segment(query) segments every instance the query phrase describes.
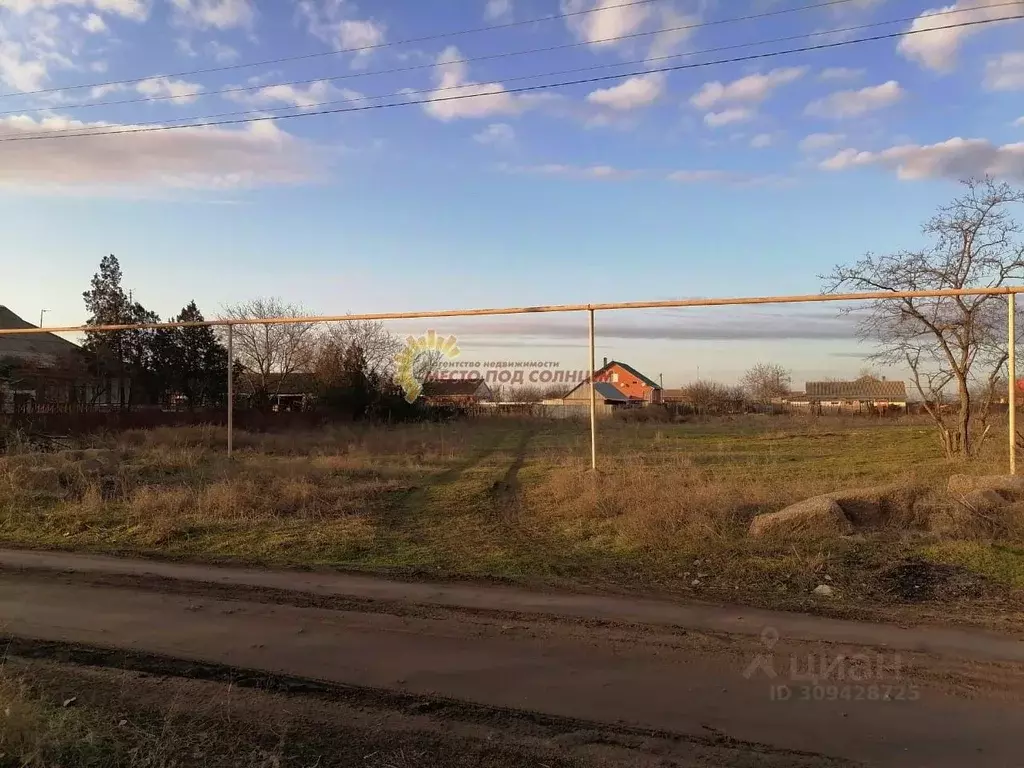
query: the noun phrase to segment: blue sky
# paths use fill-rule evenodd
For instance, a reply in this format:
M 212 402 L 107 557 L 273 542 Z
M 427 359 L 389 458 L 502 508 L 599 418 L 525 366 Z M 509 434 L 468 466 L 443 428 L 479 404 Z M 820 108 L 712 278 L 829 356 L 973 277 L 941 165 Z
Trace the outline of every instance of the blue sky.
M 313 104 L 362 105 L 477 92 L 486 97 L 239 125 L 100 137 L 0 142 L 0 301 L 32 321 L 46 307 L 48 324 L 77 324 L 86 319 L 80 296 L 103 254 L 116 253 L 136 298 L 166 317 L 194 298 L 210 317 L 225 304 L 267 294 L 328 313 L 817 292 L 820 273 L 866 252 L 920 247 L 919 224 L 956 193 L 956 178 L 987 173 L 1024 183 L 1024 23 L 1011 22 L 667 73 L 646 70 L 1024 12 L 1024 0 L 963 0 L 942 10 L 966 11 L 929 19 L 933 1 L 853 0 L 815 9 L 795 0 L 659 0 L 615 9 L 624 0 L 453 0 L 445 2 L 298 0 L 0 0 L 0 138 L 163 122 L 237 111 L 246 116 L 310 112 Z M 792 366 L 797 379 L 858 369 L 850 325 L 821 309 L 601 316 L 602 353 L 666 375 L 666 384 L 701 374 L 734 379 L 752 359 L 769 358 Z M 577 338 L 557 322 L 585 329 L 584 318 L 447 323 L 437 330 L 456 333 L 483 357 L 512 340 L 511 358 L 534 359 L 530 348 L 564 349 L 566 365 L 575 362 Z M 627 72 L 632 78 L 526 93 L 509 92 L 524 85 Z M 404 40 L 582 10 L 567 18 L 412 43 Z M 159 76 L 309 54 L 329 54 L 294 61 L 199 74 Z M 570 45 L 553 51 L 467 62 L 495 54 Z M 795 12 L 727 24 L 731 17 L 788 10 Z M 81 108 L 77 104 L 145 99 L 153 101 Z M 897 19 L 909 20 L 857 31 L 844 29 Z M 529 76 L 602 66 L 568 76 Z M 783 43 L 763 41 L 817 33 Z M 382 45 L 356 54 L 336 51 Z

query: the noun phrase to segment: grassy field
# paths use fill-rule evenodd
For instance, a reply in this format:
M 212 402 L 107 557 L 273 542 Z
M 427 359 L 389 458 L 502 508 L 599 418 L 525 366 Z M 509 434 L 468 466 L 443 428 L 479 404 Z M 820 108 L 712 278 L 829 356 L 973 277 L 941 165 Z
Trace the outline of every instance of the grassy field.
M 964 567 L 1003 588 L 1024 588 L 1024 546 L 1014 537 L 938 536 L 925 530 L 892 530 L 840 540 L 758 541 L 745 536 L 751 517 L 824 492 L 896 482 L 942 489 L 950 473 L 1004 473 L 1003 438 L 991 437 L 984 458 L 965 466 L 944 460 L 928 423 L 826 419 L 804 421 L 753 417 L 705 424 L 626 423 L 614 419 L 600 424 L 599 473 L 589 471 L 589 434 L 584 423 L 500 419 L 437 424 L 335 427 L 308 434 L 236 435 L 236 458 L 227 460 L 223 429 L 195 428 L 133 432 L 91 441 L 92 449 L 0 457 L 0 544 L 295 566 L 326 566 L 404 574 L 498 578 L 524 583 L 663 592 L 772 605 L 805 605 L 809 591 L 826 577 L 849 599 L 877 600 L 896 589 L 886 581 L 889 567 L 922 559 Z

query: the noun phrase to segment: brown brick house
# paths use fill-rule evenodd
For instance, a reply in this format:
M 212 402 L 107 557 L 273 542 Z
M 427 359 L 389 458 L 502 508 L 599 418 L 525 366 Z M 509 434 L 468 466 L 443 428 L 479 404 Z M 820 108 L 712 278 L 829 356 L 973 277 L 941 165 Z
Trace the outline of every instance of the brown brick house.
M 606 358 L 601 369 L 595 372 L 594 378 L 596 382 L 606 382 L 611 384 L 630 399 L 651 403 L 660 403 L 662 399 L 662 387 L 657 383 L 627 364 L 614 360 L 610 361 Z

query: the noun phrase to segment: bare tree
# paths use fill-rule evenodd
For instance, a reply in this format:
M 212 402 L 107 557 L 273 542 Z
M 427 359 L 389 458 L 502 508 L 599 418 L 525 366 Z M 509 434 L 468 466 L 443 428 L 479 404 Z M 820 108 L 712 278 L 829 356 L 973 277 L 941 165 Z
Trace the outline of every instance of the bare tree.
M 316 351 L 314 324 L 300 321 L 295 323 L 255 324 L 241 324 L 233 326 L 234 359 L 245 368 L 246 374 L 241 377 L 258 407 L 265 408 L 296 373 L 310 370 Z M 300 306 L 287 304 L 276 298 L 258 298 L 223 309 L 223 320 L 267 320 L 284 317 L 301 317 L 306 314 Z
M 945 455 L 970 457 L 978 452 L 987 432 L 988 405 L 1006 363 L 1006 301 L 1002 296 L 982 295 L 929 298 L 901 298 L 881 300 L 865 306 L 859 328 L 860 338 L 878 343 L 875 363 L 908 366 L 913 383 L 939 431 Z M 869 254 L 852 266 L 839 266 L 824 278 L 826 290 L 905 291 L 980 288 L 997 288 L 1024 277 L 1024 247 L 1017 238 L 1022 229 L 1011 214 L 1011 205 L 1024 202 L 1024 192 L 988 179 L 964 181 L 965 194 L 943 207 L 922 229 L 933 242 L 926 249 L 879 256 Z M 942 404 L 949 389 L 955 390 L 957 409 L 952 415 Z M 981 390 L 982 408 L 972 408 L 972 389 Z
M 365 357 L 368 372 L 380 377 L 386 377 L 393 374 L 395 366 L 395 359 L 405 345 L 405 341 L 400 337 L 392 333 L 380 321 L 363 321 L 350 320 L 329 324 L 320 343 L 337 345 L 337 349 L 344 350 L 355 344 L 361 349 Z
M 681 388 L 681 392 L 685 400 L 699 413 L 713 413 L 727 410 L 742 403 L 742 393 L 736 389 L 714 381 L 704 380 L 697 380 Z
M 747 398 L 758 403 L 769 403 L 774 399 L 784 397 L 790 393 L 792 379 L 790 371 L 781 365 L 773 363 L 757 363 L 748 370 L 741 379 L 740 384 Z

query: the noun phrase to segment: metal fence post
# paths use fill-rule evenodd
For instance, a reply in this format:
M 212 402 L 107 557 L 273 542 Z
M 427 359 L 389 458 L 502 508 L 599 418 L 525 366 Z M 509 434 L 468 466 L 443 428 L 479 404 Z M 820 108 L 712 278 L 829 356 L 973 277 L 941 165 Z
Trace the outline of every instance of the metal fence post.
M 1015 294 L 1011 292 L 1008 297 L 1008 409 L 1009 449 L 1009 470 L 1011 475 L 1016 475 L 1016 395 L 1015 348 Z
M 233 353 L 233 325 L 229 323 L 227 326 L 227 343 L 228 361 L 227 384 L 227 456 L 231 457 L 233 450 L 233 408 L 234 404 L 233 377 L 234 360 Z
M 591 442 L 591 466 L 592 470 L 596 470 L 596 415 L 595 366 L 596 355 L 595 350 L 595 334 L 594 311 L 591 307 L 589 310 L 589 340 L 590 362 L 590 420 Z

